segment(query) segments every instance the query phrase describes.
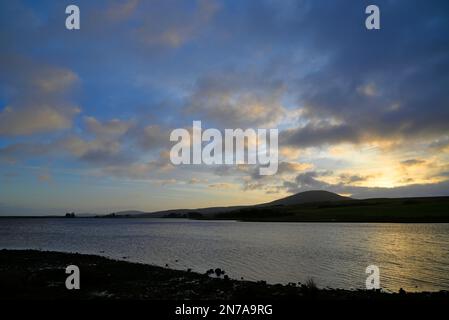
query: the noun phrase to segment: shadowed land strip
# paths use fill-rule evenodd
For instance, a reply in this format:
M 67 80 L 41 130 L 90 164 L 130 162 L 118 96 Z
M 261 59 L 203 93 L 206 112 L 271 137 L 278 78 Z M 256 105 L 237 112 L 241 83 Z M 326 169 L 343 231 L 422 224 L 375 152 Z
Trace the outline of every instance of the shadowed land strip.
M 177 300 L 235 300 L 240 299 L 267 300 L 338 300 L 390 301 L 401 300 L 412 301 L 416 300 L 423 301 L 449 300 L 449 292 L 445 291 L 430 293 L 386 293 L 378 291 L 330 289 L 317 289 L 313 283 L 298 285 L 271 285 L 264 282 L 240 281 L 229 279 L 221 279 L 193 272 L 176 270 L 149 265 L 113 260 L 99 256 L 73 253 L 48 252 L 32 250 L 0 250 L 0 299 L 31 299 L 35 300 L 58 299 L 100 299 Z M 80 268 L 81 290 L 66 290 L 65 285 L 65 268 L 72 263 Z
M 386 222 L 409 223 L 449 223 L 449 197 L 429 197 L 427 198 L 407 198 L 385 199 L 350 200 L 342 201 L 315 202 L 292 205 L 282 205 L 246 208 L 224 213 L 218 214 L 211 218 L 220 219 L 233 219 L 245 221 L 268 221 L 313 222 Z

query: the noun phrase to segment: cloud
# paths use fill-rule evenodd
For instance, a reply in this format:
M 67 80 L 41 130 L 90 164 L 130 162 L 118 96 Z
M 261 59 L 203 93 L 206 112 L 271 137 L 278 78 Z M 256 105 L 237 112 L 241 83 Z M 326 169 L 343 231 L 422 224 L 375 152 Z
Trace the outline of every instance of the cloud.
M 192 3 L 182 3 L 175 1 L 155 1 L 141 8 L 142 12 L 146 12 L 140 20 L 141 24 L 136 30 L 136 34 L 139 40 L 148 47 L 159 46 L 171 48 L 176 48 L 197 37 L 203 31 L 205 26 L 214 16 L 219 8 L 218 3 L 213 0 L 197 0 L 192 8 Z M 173 11 L 174 6 L 179 8 Z
M 378 138 L 388 139 L 400 137 L 407 140 L 436 137 L 449 133 L 449 99 L 443 88 L 449 87 L 449 81 L 444 70 L 449 66 L 449 57 L 444 53 L 447 49 L 445 43 L 449 33 L 442 27 L 447 21 L 447 15 L 440 10 L 447 10 L 447 3 L 438 1 L 429 6 L 419 5 L 405 15 L 402 2 L 379 3 L 382 8 L 385 30 L 371 35 L 361 28 L 355 28 L 347 21 L 336 18 L 342 10 L 347 10 L 350 17 L 359 6 L 348 2 L 342 5 L 335 13 L 331 12 L 331 6 L 315 5 L 312 10 L 315 14 L 307 20 L 312 24 L 307 28 L 316 28 L 320 33 L 314 32 L 314 41 L 321 52 L 326 51 L 330 53 L 325 63 L 315 72 L 311 72 L 297 82 L 300 92 L 298 98 L 309 117 L 333 117 L 342 123 L 337 126 L 328 125 L 321 128 L 310 125 L 297 129 L 291 136 L 290 143 L 322 145 L 320 144 L 347 142 L 358 143 Z M 314 19 L 319 15 L 330 16 L 328 20 Z M 402 22 L 410 19 L 414 21 L 412 25 Z M 323 10 L 320 14 L 315 10 Z M 419 49 L 415 46 L 419 42 Z
M 369 136 L 367 132 L 345 124 L 335 125 L 329 124 L 325 122 L 323 122 L 316 124 L 310 124 L 294 129 L 288 129 L 280 133 L 280 144 L 288 146 L 294 146 L 299 148 L 314 147 L 325 145 L 333 145 L 348 142 L 357 143 L 361 141 L 363 136 L 373 139 L 373 136 Z
M 366 175 L 354 174 L 343 173 L 338 176 L 340 183 L 343 184 L 348 185 L 346 184 L 352 185 L 355 183 L 368 181 L 368 180 L 374 176 L 370 175 Z
M 129 130 L 133 123 L 117 119 L 113 119 L 108 121 L 104 123 L 99 122 L 98 120 L 93 117 L 85 117 L 84 119 L 88 132 L 92 133 L 98 136 L 110 138 L 114 138 L 119 137 L 125 134 Z
M 207 179 L 203 179 L 192 177 L 194 178 L 192 178 L 186 182 L 189 184 L 200 184 L 207 183 L 208 181 Z
M 278 169 L 275 175 L 260 175 L 260 165 L 250 166 L 239 166 L 240 170 L 245 169 L 244 171 L 249 173 L 249 177 L 253 180 L 258 180 L 262 179 L 266 181 L 278 179 L 284 176 L 294 175 L 298 173 L 298 172 L 302 172 L 313 167 L 312 163 L 303 163 L 295 162 L 281 161 L 278 165 Z
M 413 166 L 423 164 L 427 162 L 425 160 L 417 159 L 409 159 L 407 160 L 401 161 L 401 164 L 405 166 Z
M 213 171 L 215 175 L 222 176 L 248 176 L 255 180 L 263 179 L 267 179 L 273 176 L 271 175 L 260 175 L 260 165 L 239 164 L 237 165 L 225 165 L 213 166 Z M 309 169 L 314 166 L 309 163 L 292 162 L 284 161 L 280 161 L 278 165 L 278 170 L 274 176 L 279 176 L 296 174 L 299 172 Z
M 213 184 L 209 184 L 208 187 L 214 189 L 221 189 L 219 190 L 227 189 L 231 189 L 236 186 L 230 183 L 215 183 Z
M 128 153 L 124 150 L 122 142 L 119 140 L 114 139 L 114 136 L 110 137 L 100 136 L 93 139 L 85 139 L 75 135 L 72 135 L 53 142 L 54 149 L 58 150 L 62 150 L 73 156 L 77 159 L 90 164 L 98 166 L 129 163 L 129 162 L 133 161 L 133 154 Z
M 118 2 L 116 1 L 112 2 L 107 8 L 105 15 L 107 19 L 113 22 L 120 22 L 129 19 L 136 11 L 141 1 L 139 0 L 127 0 Z
M 35 133 L 39 133 L 70 128 L 74 117 L 81 111 L 68 100 L 68 95 L 78 81 L 76 74 L 69 70 L 48 65 L 17 56 L 5 55 L 0 55 L 0 66 L 2 70 L 0 77 L 0 84 L 7 91 L 7 105 L 0 112 L 0 136 L 30 135 Z
M 322 176 L 327 174 L 315 171 L 310 171 L 308 172 L 302 173 L 296 176 L 295 181 L 297 185 L 301 188 L 321 188 L 326 185 L 325 184 L 325 183 L 316 179 L 317 177 Z
M 46 157 L 59 158 L 68 154 L 78 160 L 95 165 L 118 163 L 124 163 L 132 161 L 134 155 L 130 152 L 126 152 L 122 139 L 130 126 L 130 122 L 116 120 L 112 120 L 102 123 L 92 117 L 86 117 L 85 120 L 87 130 L 78 134 L 68 134 L 51 139 L 47 142 L 36 141 L 35 139 L 30 139 L 29 142 L 22 142 L 10 144 L 0 149 L 0 159 L 8 162 L 25 161 L 39 157 Z M 87 133 L 90 137 L 85 137 Z
M 269 78 L 250 70 L 246 72 L 240 72 L 229 70 L 218 73 L 212 73 L 202 77 L 197 80 L 193 91 L 187 100 L 185 112 L 190 115 L 205 122 L 211 122 L 225 128 L 235 128 L 268 127 L 274 126 L 285 115 L 285 111 L 282 105 L 282 98 L 286 88 L 282 82 Z
M 0 113 L 0 135 L 7 135 L 11 136 L 16 135 L 30 135 L 35 133 L 39 133 L 57 130 L 67 129 L 71 127 L 73 117 L 81 111 L 77 108 L 73 107 L 64 107 L 52 105 L 20 105 L 17 107 L 5 107 Z
M 108 172 L 117 173 L 121 176 L 126 176 L 128 171 L 130 176 L 135 177 L 137 172 L 148 171 L 147 168 L 163 168 L 162 161 L 168 162 L 168 157 L 164 156 L 155 163 L 144 160 L 158 152 L 164 155 L 168 154 L 168 148 L 162 148 L 170 144 L 168 131 L 156 125 L 140 126 L 133 121 L 115 119 L 100 121 L 93 117 L 87 115 L 84 119 L 84 130 L 80 130 L 76 133 L 70 133 L 50 138 L 46 143 L 39 139 L 29 139 L 29 142 L 12 143 L 0 149 L 0 160 L 10 163 L 23 162 L 38 158 L 57 159 L 71 159 L 82 162 L 97 168 L 106 167 Z
M 437 151 L 441 151 L 443 152 L 449 150 L 449 136 L 443 136 L 431 142 L 429 145 L 430 148 Z
M 245 191 L 263 191 L 268 194 L 283 192 L 285 192 L 285 188 L 283 186 L 283 182 L 295 177 L 299 172 L 303 172 L 313 167 L 313 164 L 308 163 L 281 161 L 278 165 L 278 172 L 274 175 L 260 175 L 259 165 L 249 165 L 245 164 L 237 165 L 221 165 L 213 168 L 213 173 L 223 179 L 227 178 L 232 180 L 234 184 L 239 185 Z
M 358 87 L 357 90 L 357 92 L 364 95 L 368 97 L 373 97 L 377 95 L 378 95 L 378 91 L 375 85 L 376 84 L 370 83 Z
M 134 137 L 135 135 L 139 145 L 144 151 L 152 150 L 163 147 L 168 147 L 171 143 L 169 138 L 170 136 L 170 131 L 166 128 L 164 128 L 159 125 L 152 124 L 154 125 L 147 125 L 140 129 L 134 132 Z
M 155 179 L 155 177 L 167 171 L 171 170 L 173 166 L 169 160 L 169 156 L 167 152 L 162 152 L 157 159 L 146 162 L 137 161 L 130 164 L 117 165 L 107 166 L 102 169 L 102 173 L 107 175 L 116 177 L 129 179 L 142 180 Z
M 38 143 L 32 143 L 23 142 L 7 145 L 6 147 L 0 148 L 0 160 L 2 160 L 10 163 L 14 163 L 20 159 L 30 158 L 28 157 L 34 158 L 40 156 L 47 155 L 53 148 L 52 144 Z

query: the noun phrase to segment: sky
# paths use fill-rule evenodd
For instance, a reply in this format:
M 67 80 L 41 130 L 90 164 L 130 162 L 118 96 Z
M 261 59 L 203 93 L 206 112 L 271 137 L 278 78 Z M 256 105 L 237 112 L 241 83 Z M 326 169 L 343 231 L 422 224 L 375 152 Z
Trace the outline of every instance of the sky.
M 314 0 L 280 1 L 159 0 L 85 1 L 0 1 L 0 215 L 62 214 L 66 212 L 106 213 L 130 209 L 147 211 L 263 203 L 298 192 L 319 189 L 359 198 L 449 195 L 449 1 L 381 0 L 318 1 Z M 276 175 L 262 176 L 255 165 L 172 165 L 169 158 L 171 131 L 176 128 L 191 128 L 193 120 L 201 120 L 203 128 L 279 128 L 279 168 Z M 67 30 L 65 8 L 71 4 L 80 6 L 81 30 Z M 365 9 L 370 3 L 380 7 L 380 30 L 367 30 Z

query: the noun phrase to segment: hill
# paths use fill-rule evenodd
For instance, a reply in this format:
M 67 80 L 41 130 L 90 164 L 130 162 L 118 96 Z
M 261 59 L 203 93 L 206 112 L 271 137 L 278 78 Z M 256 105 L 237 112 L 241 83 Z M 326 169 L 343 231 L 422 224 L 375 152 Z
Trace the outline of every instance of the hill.
M 246 207 L 244 206 L 231 206 L 229 207 L 210 207 L 206 208 L 186 209 L 178 209 L 168 210 L 153 212 L 142 212 L 132 215 L 132 217 L 141 218 L 162 218 L 160 217 L 169 218 L 191 218 L 210 217 L 218 213 L 224 213 L 241 209 Z
M 267 203 L 254 206 L 240 206 L 218 207 L 214 207 L 190 209 L 176 209 L 152 212 L 132 211 L 123 211 L 115 213 L 114 215 L 120 217 L 147 218 L 212 218 L 218 214 L 222 214 L 255 207 L 286 205 L 291 205 L 316 202 L 324 203 L 325 202 L 351 200 L 351 198 L 341 196 L 337 194 L 325 191 L 316 190 L 314 191 L 307 191 L 283 198 Z M 111 217 L 111 215 L 107 215 L 106 217 Z
M 286 205 L 259 206 L 216 215 L 215 219 L 232 219 L 244 221 L 259 221 L 312 222 L 387 222 L 410 223 L 449 223 L 449 197 L 423 197 L 421 198 L 393 198 L 375 199 L 353 200 L 347 199 L 340 201 L 314 202 Z
M 145 218 L 179 218 L 202 219 L 228 219 L 246 221 L 326 222 L 400 222 L 404 223 L 413 222 L 427 223 L 438 222 L 449 222 L 449 197 L 394 198 L 356 200 L 330 192 L 319 190 L 315 190 L 296 194 L 267 203 L 251 206 L 216 207 L 193 209 L 181 209 L 152 212 L 142 212 L 130 211 L 117 213 L 116 217 Z
M 338 195 L 338 194 L 326 191 L 320 190 L 315 190 L 309 191 L 299 193 L 279 199 L 262 205 L 265 206 L 291 205 L 309 203 L 319 203 L 339 201 L 352 200 L 351 198 Z

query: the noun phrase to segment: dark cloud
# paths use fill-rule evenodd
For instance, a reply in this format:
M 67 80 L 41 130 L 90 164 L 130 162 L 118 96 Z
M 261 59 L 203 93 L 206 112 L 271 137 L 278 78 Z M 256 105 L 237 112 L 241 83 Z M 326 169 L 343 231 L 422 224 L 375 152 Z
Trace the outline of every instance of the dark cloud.
M 155 125 L 148 125 L 141 127 L 137 128 L 131 132 L 132 136 L 136 141 L 139 147 L 144 151 L 148 151 L 158 149 L 163 147 L 168 148 L 172 143 L 169 139 L 171 130 L 162 126 L 154 124 Z
M 425 160 L 417 159 L 410 159 L 402 161 L 401 160 L 401 164 L 405 166 L 411 166 L 420 164 L 424 164 L 426 162 Z
M 371 175 L 366 175 L 352 174 L 348 174 L 344 173 L 346 174 L 341 174 L 338 176 L 340 184 L 353 184 L 353 183 L 366 181 L 372 177 Z
M 429 5 L 416 1 L 378 1 L 382 18 L 381 30 L 372 32 L 362 28 L 364 1 L 357 2 L 349 1 L 327 4 L 306 2 L 309 10 L 301 24 L 305 29 L 300 31 L 310 36 L 310 43 L 305 49 L 309 54 L 324 55 L 325 57 L 319 67 L 296 80 L 298 104 L 304 107 L 304 117 L 311 119 L 322 119 L 331 118 L 339 124 L 312 122 L 285 133 L 283 143 L 300 147 L 306 146 L 347 142 L 357 143 L 374 139 L 402 138 L 407 139 L 430 139 L 449 133 L 449 98 L 445 88 L 449 87 L 449 56 L 448 1 L 436 1 Z
M 330 125 L 326 123 L 320 124 L 310 124 L 300 128 L 294 129 L 289 129 L 280 133 L 280 145 L 293 145 L 299 147 L 308 147 L 319 146 L 325 144 L 332 145 L 347 142 L 357 143 L 362 140 L 362 136 L 367 133 L 360 128 L 356 128 L 348 125 Z
M 310 164 L 306 163 L 291 162 L 285 161 L 280 161 L 278 164 L 278 169 L 274 175 L 260 175 L 260 167 L 265 167 L 258 164 L 254 165 L 243 164 L 237 165 L 218 165 L 213 168 L 213 174 L 220 176 L 228 176 L 245 177 L 249 179 L 254 181 L 259 180 L 271 180 L 276 177 L 280 177 L 285 175 L 289 175 L 296 174 L 305 170 L 311 166 Z
M 47 155 L 53 148 L 51 144 L 22 142 L 24 143 L 19 143 L 11 144 L 7 146 L 0 149 L 0 160 L 13 163 L 17 161 L 40 156 Z
M 105 149 L 107 150 L 90 150 L 88 151 L 80 157 L 80 160 L 84 161 L 92 165 L 100 165 L 123 164 L 127 164 L 131 162 L 134 158 L 112 151 Z
M 329 175 L 333 173 L 329 171 L 309 171 L 297 175 L 294 182 L 286 183 L 289 188 L 289 192 L 294 192 L 295 188 L 308 189 L 321 189 L 327 186 L 327 183 L 321 181 L 316 178 Z

